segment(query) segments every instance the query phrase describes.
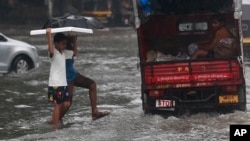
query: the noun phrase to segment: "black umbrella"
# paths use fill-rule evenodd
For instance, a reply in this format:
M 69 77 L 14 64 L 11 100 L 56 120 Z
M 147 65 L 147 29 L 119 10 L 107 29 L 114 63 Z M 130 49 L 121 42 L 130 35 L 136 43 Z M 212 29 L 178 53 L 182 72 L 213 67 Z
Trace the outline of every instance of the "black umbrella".
M 61 17 L 57 17 L 50 19 L 44 24 L 43 29 L 48 28 L 52 28 L 69 27 L 77 27 L 81 28 L 96 29 L 101 29 L 103 28 L 103 24 L 100 21 L 93 17 L 89 17 L 73 15 L 69 15 L 67 16 Z

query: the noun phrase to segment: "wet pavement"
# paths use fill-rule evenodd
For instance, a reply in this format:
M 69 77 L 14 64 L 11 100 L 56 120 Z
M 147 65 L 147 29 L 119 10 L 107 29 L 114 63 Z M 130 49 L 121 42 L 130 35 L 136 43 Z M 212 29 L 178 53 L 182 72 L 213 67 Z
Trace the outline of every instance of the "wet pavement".
M 0 76 L 0 93 L 1 97 L 0 104 L 0 109 L 1 113 L 0 120 L 0 140 L 23 141 L 31 141 L 35 140 L 40 141 L 46 140 L 55 141 L 67 141 L 71 140 L 80 141 L 177 141 L 182 140 L 191 141 L 201 141 L 205 140 L 214 141 L 229 141 L 229 124 L 250 124 L 250 112 L 235 111 L 234 113 L 221 114 L 214 112 L 203 112 L 191 115 L 184 115 L 180 117 L 170 116 L 166 117 L 159 115 L 144 115 L 141 104 L 140 93 L 140 72 L 137 67 L 138 59 L 136 32 L 130 28 L 114 28 L 101 31 L 97 31 L 92 35 L 84 35 L 78 36 L 79 53 L 75 61 L 75 68 L 82 74 L 95 80 L 97 84 L 98 92 L 98 108 L 101 110 L 109 110 L 111 114 L 96 121 L 92 121 L 90 105 L 87 89 L 75 88 L 73 104 L 69 111 L 65 116 L 63 120 L 62 129 L 53 132 L 52 126 L 46 123 L 47 118 L 51 115 L 52 104 L 47 101 L 47 83 L 50 64 L 47 55 L 47 51 L 46 38 L 42 36 L 13 35 L 13 38 L 23 40 L 32 43 L 38 47 L 41 63 L 38 69 L 30 72 L 29 74 L 17 76 L 12 74 Z M 249 100 L 250 82 L 249 68 L 250 62 L 248 58 L 248 49 L 247 47 L 245 52 L 246 60 L 246 77 L 248 98 Z

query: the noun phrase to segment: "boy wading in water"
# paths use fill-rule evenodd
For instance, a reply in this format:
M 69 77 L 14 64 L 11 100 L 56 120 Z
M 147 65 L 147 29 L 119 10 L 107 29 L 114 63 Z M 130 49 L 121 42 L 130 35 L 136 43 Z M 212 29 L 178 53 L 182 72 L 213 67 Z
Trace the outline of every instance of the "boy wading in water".
M 96 85 L 95 81 L 79 73 L 74 67 L 74 56 L 76 56 L 78 51 L 77 50 L 77 36 L 69 35 L 68 36 L 68 44 L 66 50 L 65 48 L 66 66 L 66 74 L 67 78 L 68 86 L 70 97 L 70 105 L 67 107 L 63 107 L 60 120 L 68 110 L 69 109 L 71 104 L 72 104 L 73 92 L 73 90 L 74 86 L 84 88 L 89 89 L 89 96 L 91 104 L 92 114 L 92 119 L 95 120 L 96 120 L 102 117 L 109 115 L 109 112 L 107 111 L 101 111 L 103 112 L 98 111 L 97 106 L 97 94 Z
M 59 122 L 61 113 L 64 106 L 68 107 L 70 103 L 69 100 L 69 95 L 66 77 L 66 70 L 65 57 L 64 50 L 67 46 L 67 38 L 64 34 L 60 33 L 55 34 L 54 37 L 53 42 L 52 41 L 51 29 L 49 27 L 46 31 L 48 41 L 48 45 L 49 57 L 51 61 L 51 65 L 50 70 L 48 88 L 48 100 L 54 104 L 54 110 L 53 108 L 52 118 L 49 122 L 53 123 L 54 129 L 58 129 L 59 127 Z M 53 48 L 53 43 L 54 41 L 54 46 Z

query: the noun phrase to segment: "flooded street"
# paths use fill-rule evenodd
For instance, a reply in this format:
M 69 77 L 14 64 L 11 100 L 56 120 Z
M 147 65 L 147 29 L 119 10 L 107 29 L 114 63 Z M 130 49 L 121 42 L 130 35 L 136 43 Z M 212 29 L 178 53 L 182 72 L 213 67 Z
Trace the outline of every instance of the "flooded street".
M 50 63 L 47 54 L 46 38 L 40 35 L 27 37 L 19 36 L 13 38 L 20 39 L 31 43 L 37 46 L 41 60 L 40 67 L 26 75 L 16 76 L 12 74 L 0 76 L 0 108 L 1 112 L 0 121 L 0 140 L 21 141 L 72 141 L 70 140 L 79 141 L 178 141 L 182 140 L 189 141 L 229 141 L 229 124 L 250 124 L 250 105 L 247 106 L 247 112 L 237 111 L 233 113 L 221 114 L 214 112 L 199 113 L 197 114 L 178 117 L 173 116 L 165 117 L 158 115 L 144 115 L 142 109 L 140 89 L 141 83 L 140 71 L 137 67 L 138 59 L 137 40 L 135 30 L 128 28 L 97 31 L 92 35 L 82 35 L 78 37 L 78 45 L 79 52 L 75 61 L 75 68 L 82 74 L 95 80 L 97 84 L 98 93 L 98 108 L 101 110 L 108 110 L 112 113 L 108 116 L 92 122 L 88 90 L 75 87 L 73 102 L 72 106 L 63 119 L 62 129 L 55 131 L 52 130 L 52 126 L 46 123 L 49 116 L 51 116 L 52 104 L 47 101 L 47 85 Z M 248 103 L 250 99 L 250 60 L 249 56 L 250 48 L 246 48 L 245 54 L 246 66 L 246 75 Z

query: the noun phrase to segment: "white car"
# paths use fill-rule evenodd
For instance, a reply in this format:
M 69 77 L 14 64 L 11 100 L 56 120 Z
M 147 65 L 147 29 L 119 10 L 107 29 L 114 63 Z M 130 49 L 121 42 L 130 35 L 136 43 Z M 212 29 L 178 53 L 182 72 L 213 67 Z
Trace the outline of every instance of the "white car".
M 39 56 L 36 47 L 25 42 L 12 39 L 8 37 L 1 33 L 0 34 L 0 74 L 4 74 L 12 72 L 14 72 L 18 74 L 27 73 L 29 70 L 34 69 L 39 67 Z

